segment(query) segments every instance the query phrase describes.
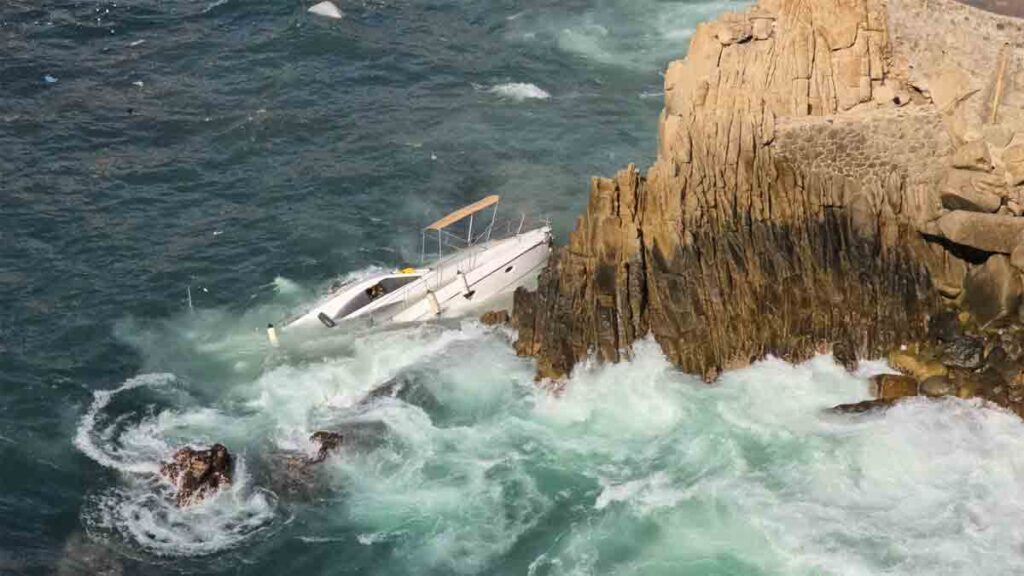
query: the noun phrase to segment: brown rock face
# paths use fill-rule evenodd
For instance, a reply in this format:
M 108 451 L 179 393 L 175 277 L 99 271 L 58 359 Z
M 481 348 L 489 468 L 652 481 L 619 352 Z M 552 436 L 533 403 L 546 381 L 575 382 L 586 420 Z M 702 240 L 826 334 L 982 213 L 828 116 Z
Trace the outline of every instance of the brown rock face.
M 879 356 L 926 333 L 926 320 L 963 293 L 965 277 L 992 253 L 1011 254 L 1024 225 L 1010 207 L 1021 209 L 1024 192 L 1007 185 L 1016 156 L 1003 154 L 1009 142 L 1024 142 L 1023 23 L 977 10 L 949 0 L 763 0 L 747 12 L 730 14 L 696 29 L 687 58 L 670 64 L 665 75 L 665 103 L 660 120 L 657 161 L 644 174 L 631 165 L 612 178 L 594 178 L 588 204 L 566 246 L 554 252 L 535 292 L 517 290 L 512 320 L 519 333 L 517 352 L 538 358 L 538 377 L 562 377 L 587 355 L 614 362 L 629 357 L 632 341 L 652 334 L 672 361 L 686 371 L 712 375 L 770 353 L 795 361 L 813 354 L 825 341 L 853 358 Z
M 493 311 L 488 311 L 481 315 L 480 320 L 483 325 L 501 325 L 508 324 L 510 320 L 510 316 L 508 310 L 495 310 Z
M 872 386 L 874 390 L 874 395 L 876 399 L 885 400 L 894 400 L 905 397 L 918 395 L 919 384 L 916 378 L 907 376 L 888 374 L 884 374 L 872 378 Z
M 176 502 L 179 507 L 186 507 L 196 504 L 223 488 L 231 485 L 233 460 L 227 449 L 222 444 L 214 444 L 210 449 L 198 450 L 188 447 L 184 447 L 175 452 L 172 461 L 161 466 L 160 473 L 176 487 Z

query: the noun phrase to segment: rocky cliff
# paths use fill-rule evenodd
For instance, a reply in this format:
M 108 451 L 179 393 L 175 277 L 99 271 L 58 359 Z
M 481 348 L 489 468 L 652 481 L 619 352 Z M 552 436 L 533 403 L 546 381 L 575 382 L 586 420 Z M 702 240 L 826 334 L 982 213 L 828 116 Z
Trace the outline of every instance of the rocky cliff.
M 983 11 L 949 0 L 762 0 L 754 7 L 697 27 L 686 58 L 670 64 L 665 74 L 665 104 L 660 118 L 657 161 L 643 174 L 631 165 L 612 178 L 594 178 L 588 206 L 566 244 L 555 252 L 535 292 L 518 291 L 512 319 L 518 330 L 517 352 L 537 358 L 540 377 L 560 377 L 588 355 L 607 362 L 628 358 L 633 341 L 651 334 L 678 367 L 710 377 L 770 353 L 794 360 L 831 348 L 842 361 L 878 356 L 925 337 L 928 321 L 944 309 L 965 310 L 958 320 L 972 332 L 1003 334 L 1019 325 L 1024 246 L 1024 21 Z

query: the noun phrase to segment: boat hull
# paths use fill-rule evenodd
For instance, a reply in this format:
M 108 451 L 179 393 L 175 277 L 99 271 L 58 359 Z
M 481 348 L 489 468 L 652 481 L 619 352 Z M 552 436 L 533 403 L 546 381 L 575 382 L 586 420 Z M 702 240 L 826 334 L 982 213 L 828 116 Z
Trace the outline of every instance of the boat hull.
M 288 330 L 299 327 L 322 327 L 345 320 L 364 318 L 376 324 L 383 323 L 424 321 L 432 318 L 458 316 L 480 309 L 497 296 L 508 293 L 533 280 L 547 261 L 551 248 L 551 230 L 545 226 L 507 238 L 480 244 L 439 262 L 434 267 L 403 272 L 386 273 L 359 281 L 343 288 L 320 303 L 311 310 L 285 326 Z M 365 294 L 380 282 L 405 283 L 399 288 L 371 301 Z M 367 302 L 353 310 L 353 306 L 361 303 L 361 299 Z

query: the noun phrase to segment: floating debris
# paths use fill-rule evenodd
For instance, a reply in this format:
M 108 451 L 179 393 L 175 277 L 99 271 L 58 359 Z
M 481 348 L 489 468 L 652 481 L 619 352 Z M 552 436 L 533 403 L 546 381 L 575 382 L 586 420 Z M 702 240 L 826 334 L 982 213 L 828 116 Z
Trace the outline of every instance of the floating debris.
M 129 42 L 129 47 L 135 47 L 140 45 L 146 42 L 146 40 L 144 39 L 139 39 L 141 40 L 136 40 L 130 43 Z
M 340 9 L 332 2 L 326 0 L 309 8 L 307 12 L 325 17 L 335 19 L 341 19 L 343 15 Z
M 144 87 L 144 82 L 142 81 L 133 81 L 132 84 L 133 85 L 140 88 Z
M 48 84 L 53 84 L 58 82 L 58 78 L 55 77 L 49 74 L 47 74 L 43 76 L 43 81 Z

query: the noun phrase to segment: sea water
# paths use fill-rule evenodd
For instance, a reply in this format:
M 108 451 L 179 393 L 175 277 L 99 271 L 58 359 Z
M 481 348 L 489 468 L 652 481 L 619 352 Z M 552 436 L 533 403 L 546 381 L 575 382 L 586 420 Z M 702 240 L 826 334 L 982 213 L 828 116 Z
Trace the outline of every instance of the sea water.
M 874 415 L 836 415 L 826 408 L 867 398 L 867 376 L 886 367 L 869 362 L 851 376 L 826 355 L 796 366 L 771 358 L 707 384 L 673 369 L 651 340 L 637 343 L 633 360 L 617 365 L 582 364 L 558 395 L 534 383 L 535 365 L 511 351 L 512 332 L 467 318 L 396 327 L 345 326 L 268 345 L 264 328 L 314 303 L 336 281 L 416 261 L 420 226 L 487 193 L 502 194 L 501 214 L 545 213 L 562 239 L 585 204 L 589 176 L 653 160 L 664 67 L 683 54 L 696 23 L 747 3 L 643 0 L 339 2 L 343 20 L 318 19 L 304 2 L 141 0 L 134 2 L 8 2 L 0 6 L 0 240 L 0 574 L 90 573 L 109 565 L 128 573 L 361 574 L 1010 574 L 1024 571 L 1024 423 L 1005 411 L 971 402 L 913 400 Z M 236 458 L 234 484 L 198 506 L 178 510 L 157 470 L 177 447 L 224 443 Z M 324 428 L 350 431 L 345 447 L 322 463 L 309 490 L 291 492 L 277 479 L 283 456 L 316 452 L 308 435 Z M 365 402 L 366 393 L 397 378 L 411 393 Z

